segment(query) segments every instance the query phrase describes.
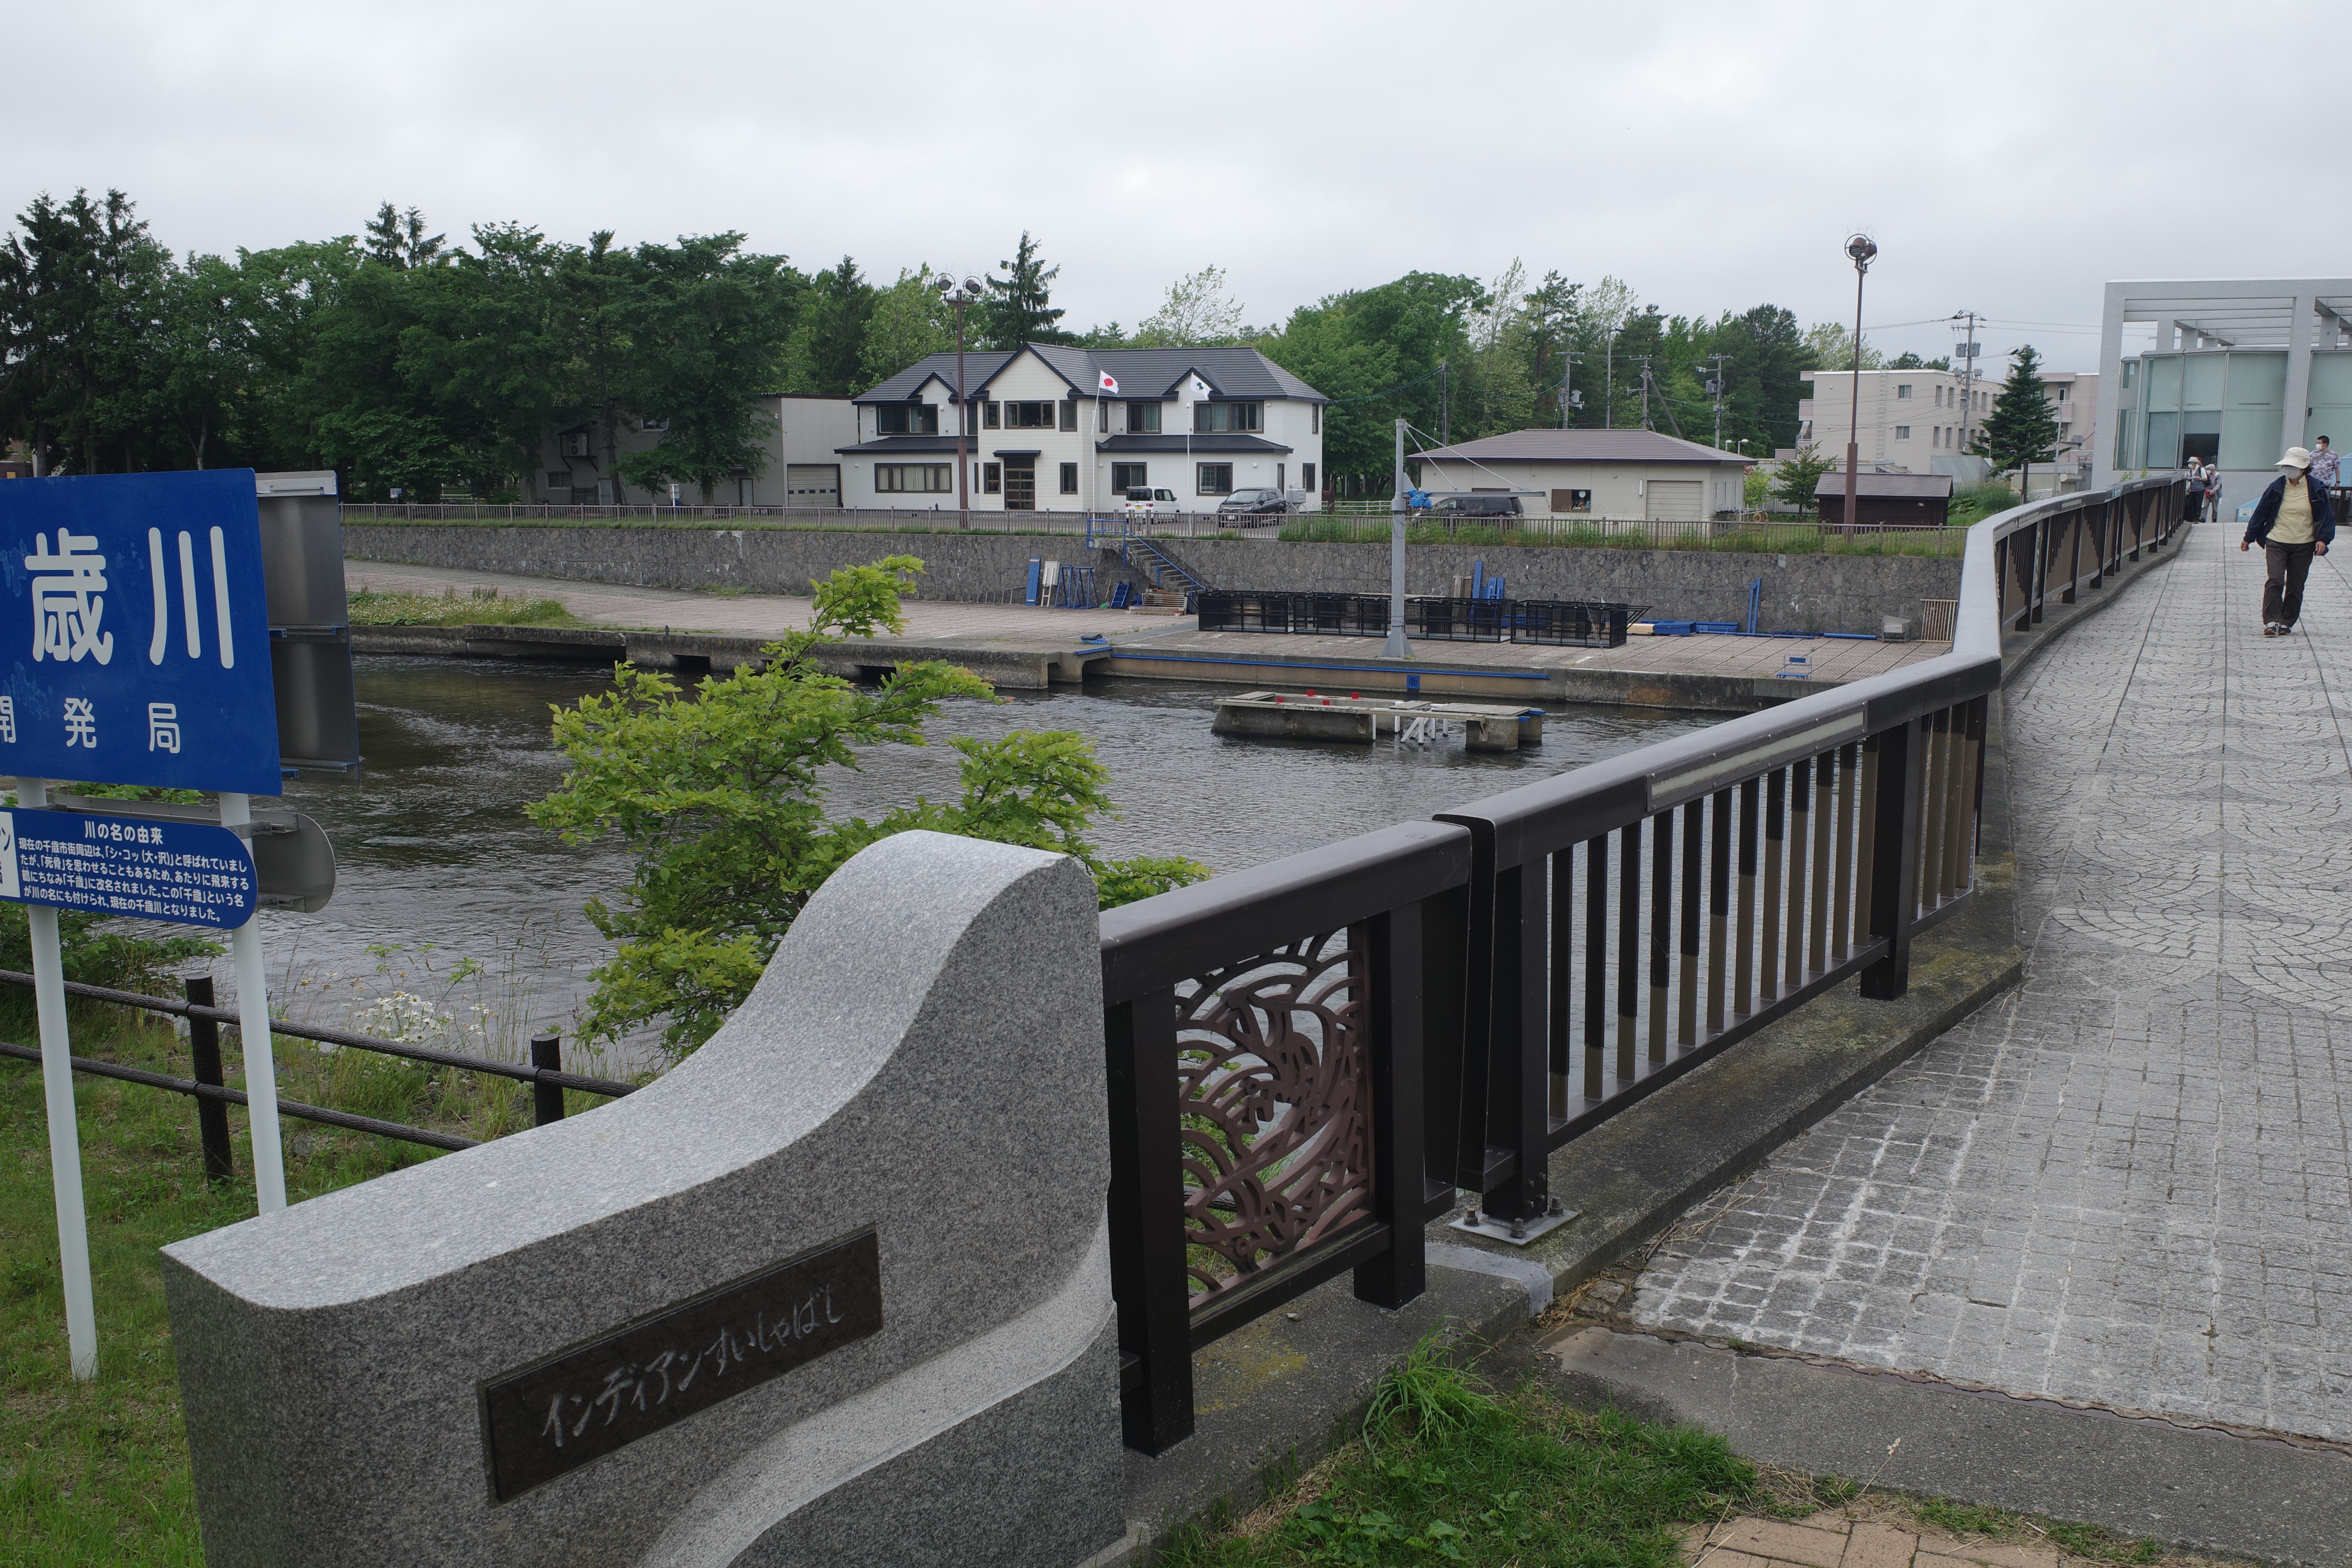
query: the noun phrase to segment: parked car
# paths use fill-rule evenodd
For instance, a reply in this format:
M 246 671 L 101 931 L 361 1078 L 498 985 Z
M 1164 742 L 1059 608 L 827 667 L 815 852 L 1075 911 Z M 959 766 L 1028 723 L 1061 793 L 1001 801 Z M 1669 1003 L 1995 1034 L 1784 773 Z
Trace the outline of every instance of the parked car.
M 1524 512 L 1518 496 L 1504 493 L 1473 493 L 1440 497 L 1433 500 L 1429 510 L 1433 517 L 1450 521 L 1475 517 L 1520 517 Z
M 1125 509 L 1131 515 L 1150 515 L 1174 514 L 1179 510 L 1178 499 L 1174 491 L 1171 489 L 1138 487 L 1125 490 Z
M 1219 514 L 1277 514 L 1286 512 L 1291 509 L 1283 490 L 1268 488 L 1236 490 L 1221 502 L 1216 509 Z

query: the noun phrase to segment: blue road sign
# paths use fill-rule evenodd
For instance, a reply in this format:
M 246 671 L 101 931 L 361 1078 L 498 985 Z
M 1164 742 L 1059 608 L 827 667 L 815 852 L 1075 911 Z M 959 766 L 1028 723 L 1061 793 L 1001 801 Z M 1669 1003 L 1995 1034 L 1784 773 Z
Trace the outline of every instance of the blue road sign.
M 248 847 L 234 831 L 208 824 L 111 817 L 57 809 L 0 809 L 0 900 L 106 914 L 234 930 L 248 921 L 257 905 L 257 880 Z
M 0 486 L 0 647 L 8 659 L 0 682 L 0 774 L 271 795 L 282 789 L 255 477 L 246 469 L 17 480 Z

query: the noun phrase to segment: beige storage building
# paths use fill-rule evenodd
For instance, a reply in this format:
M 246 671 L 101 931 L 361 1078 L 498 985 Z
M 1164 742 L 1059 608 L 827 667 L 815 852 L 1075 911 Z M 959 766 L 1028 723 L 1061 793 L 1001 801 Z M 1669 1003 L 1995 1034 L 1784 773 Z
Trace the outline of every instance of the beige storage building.
M 1739 455 L 1646 430 L 1531 428 L 1430 450 L 1418 458 L 1421 488 L 1437 493 L 1518 491 L 1525 513 L 1568 521 L 1633 520 L 1701 521 L 1738 513 L 1748 460 Z

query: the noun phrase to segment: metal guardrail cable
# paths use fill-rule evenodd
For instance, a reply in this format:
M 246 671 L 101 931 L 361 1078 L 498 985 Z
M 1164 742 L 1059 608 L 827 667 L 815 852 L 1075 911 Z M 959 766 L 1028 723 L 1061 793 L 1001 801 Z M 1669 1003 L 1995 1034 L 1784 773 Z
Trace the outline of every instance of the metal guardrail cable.
M 635 1092 L 636 1085 L 449 1051 L 342 1030 L 271 1019 L 270 1032 L 343 1047 L 362 1049 L 420 1061 L 617 1098 Z M 204 1006 L 174 999 L 67 981 L 64 987 L 67 994 L 241 1028 L 241 1015 L 236 1010 Z M 0 971 L 0 982 L 32 987 L 33 976 L 20 972 Z
M 477 1146 L 478 1141 L 280 1099 L 278 1109 L 286 1116 L 457 1152 Z M 249 1103 L 246 1092 L 79 1056 L 69 1058 L 72 1070 L 241 1106 Z M 37 1049 L 0 1040 L 0 1056 L 39 1065 L 43 1058 Z

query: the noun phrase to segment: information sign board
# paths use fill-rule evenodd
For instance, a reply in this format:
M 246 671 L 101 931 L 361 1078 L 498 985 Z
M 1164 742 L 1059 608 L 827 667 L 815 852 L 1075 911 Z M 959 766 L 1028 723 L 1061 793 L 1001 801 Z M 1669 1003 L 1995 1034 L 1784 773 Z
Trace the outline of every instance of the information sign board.
M 259 895 L 254 863 L 244 840 L 227 828 L 205 824 L 100 816 L 79 812 L 18 808 L 0 811 L 0 900 L 111 915 L 235 930 L 252 918 Z
M 255 476 L 239 469 L 33 479 L 0 485 L 0 647 L 7 656 L 0 688 L 0 774 L 276 795 L 282 786 Z

